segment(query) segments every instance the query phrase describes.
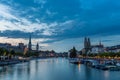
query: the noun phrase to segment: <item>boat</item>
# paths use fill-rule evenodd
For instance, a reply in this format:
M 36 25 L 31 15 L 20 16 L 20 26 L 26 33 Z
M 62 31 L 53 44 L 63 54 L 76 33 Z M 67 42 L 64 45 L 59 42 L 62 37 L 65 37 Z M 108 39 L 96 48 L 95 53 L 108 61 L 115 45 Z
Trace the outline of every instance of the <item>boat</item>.
M 119 67 L 118 64 L 113 62 L 114 61 L 107 61 L 103 64 L 99 64 L 94 67 L 97 69 L 103 70 L 116 71 L 120 71 L 120 65 Z M 117 65 L 116 65 L 116 64 L 117 64 Z
M 70 57 L 69 62 L 75 64 L 80 64 L 81 62 L 79 58 L 71 58 Z

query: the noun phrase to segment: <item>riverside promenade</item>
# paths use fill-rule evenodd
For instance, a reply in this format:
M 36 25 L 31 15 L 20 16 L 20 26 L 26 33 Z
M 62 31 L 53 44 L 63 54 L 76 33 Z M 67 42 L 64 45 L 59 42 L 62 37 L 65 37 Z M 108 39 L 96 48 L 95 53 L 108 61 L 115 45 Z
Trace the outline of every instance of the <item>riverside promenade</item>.
M 83 64 L 90 67 L 102 70 L 106 70 L 115 71 L 120 71 L 120 60 L 118 59 L 111 59 L 103 58 L 105 59 L 101 58 L 70 58 L 69 61 L 70 63 L 77 64 Z
M 15 64 L 23 62 L 27 62 L 31 60 L 28 58 L 24 58 L 22 59 L 14 59 L 4 60 L 0 60 L 0 66 L 3 66 Z

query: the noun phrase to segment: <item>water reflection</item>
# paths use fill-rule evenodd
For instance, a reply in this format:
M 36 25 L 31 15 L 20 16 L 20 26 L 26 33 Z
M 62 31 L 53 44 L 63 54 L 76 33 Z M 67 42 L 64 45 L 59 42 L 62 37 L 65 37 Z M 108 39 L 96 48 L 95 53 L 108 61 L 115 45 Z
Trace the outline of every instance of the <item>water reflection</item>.
M 88 65 L 87 68 L 85 65 L 85 72 L 86 80 L 91 80 L 91 69 Z
M 63 58 L 54 58 L 52 59 L 43 59 L 33 60 L 27 63 L 23 63 L 9 66 L 0 67 L 0 80 L 118 80 L 120 77 L 120 75 L 119 77 L 120 72 L 101 71 L 101 70 L 94 69 L 81 64 L 80 65 L 76 65 L 69 63 L 69 61 L 67 59 Z
M 109 80 L 109 71 L 105 71 L 104 74 L 105 80 Z
M 78 68 L 79 72 L 81 71 L 80 64 L 78 64 Z

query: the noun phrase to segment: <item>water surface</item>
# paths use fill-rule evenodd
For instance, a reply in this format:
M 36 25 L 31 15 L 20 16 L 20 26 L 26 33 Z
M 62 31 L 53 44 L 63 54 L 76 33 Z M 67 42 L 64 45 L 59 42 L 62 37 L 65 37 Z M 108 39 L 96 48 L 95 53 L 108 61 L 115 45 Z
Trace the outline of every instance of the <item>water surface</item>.
M 67 59 L 63 58 L 50 58 L 52 59 L 47 59 L 31 60 L 30 62 L 17 64 L 16 65 L 12 65 L 3 67 L 0 67 L 0 80 L 119 80 L 120 78 L 120 71 L 104 71 L 91 68 L 87 67 L 84 65 L 76 65 L 69 63 Z

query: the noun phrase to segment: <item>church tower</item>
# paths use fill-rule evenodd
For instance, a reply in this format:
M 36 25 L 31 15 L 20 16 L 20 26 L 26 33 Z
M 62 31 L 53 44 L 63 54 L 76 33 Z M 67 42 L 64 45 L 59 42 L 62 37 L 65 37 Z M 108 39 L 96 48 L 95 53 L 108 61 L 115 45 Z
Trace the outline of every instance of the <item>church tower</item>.
M 30 34 L 28 46 L 28 50 L 31 51 L 32 49 L 31 37 L 31 34 Z
M 88 43 L 86 36 L 84 39 L 84 44 L 85 54 L 87 54 L 88 46 L 87 42 Z
M 85 36 L 84 43 L 84 47 L 86 50 L 87 46 L 87 38 Z
M 88 45 L 88 49 L 91 49 L 91 43 L 90 38 L 88 38 L 87 45 Z
M 37 42 L 36 49 L 37 53 L 39 50 L 39 44 Z
M 84 41 L 84 45 L 85 53 L 86 55 L 91 49 L 91 45 L 90 38 L 85 37 Z

